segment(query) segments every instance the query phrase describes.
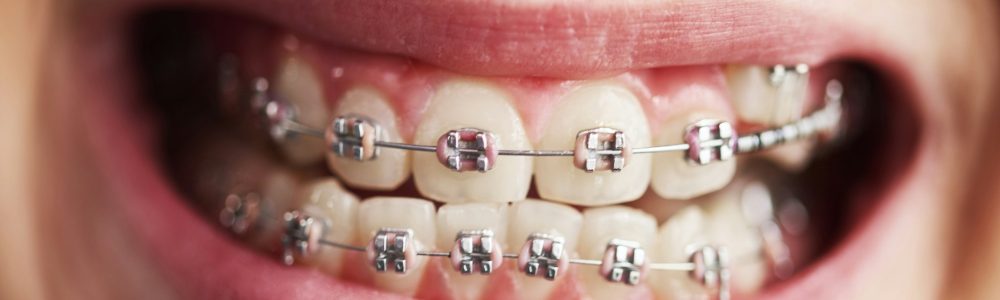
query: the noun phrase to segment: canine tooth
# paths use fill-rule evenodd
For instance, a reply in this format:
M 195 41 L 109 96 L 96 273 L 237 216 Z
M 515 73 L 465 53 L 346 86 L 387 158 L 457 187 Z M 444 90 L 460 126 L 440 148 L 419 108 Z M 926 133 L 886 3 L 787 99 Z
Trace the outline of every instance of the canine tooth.
M 804 65 L 766 67 L 746 65 L 731 65 L 726 68 L 727 80 L 735 110 L 742 120 L 765 125 L 777 125 L 792 121 L 801 117 L 808 87 L 808 66 Z
M 510 251 L 520 251 L 530 235 L 537 233 L 563 238 L 563 245 L 562 256 L 567 259 L 575 252 L 582 222 L 582 216 L 576 209 L 563 204 L 531 199 L 515 203 L 511 205 L 507 244 Z M 516 285 L 522 287 L 517 290 L 517 298 L 524 299 L 548 299 L 552 292 L 569 271 L 565 268 L 560 268 L 554 280 L 545 280 L 544 270 L 540 270 L 536 276 L 529 276 L 520 270 L 513 278 Z
M 462 203 L 460 204 L 447 204 L 439 208 L 437 216 L 437 248 L 442 250 L 451 249 L 457 245 L 456 235 L 463 231 L 474 230 L 490 230 L 493 235 L 493 243 L 500 246 L 505 254 L 510 248 L 505 243 L 508 224 L 507 203 Z M 455 299 L 480 299 L 491 277 L 479 275 L 481 270 L 475 267 L 470 274 L 463 274 L 453 266 L 457 257 L 454 257 L 450 260 L 442 258 L 441 262 L 446 274 L 452 295 Z M 495 272 L 500 272 L 499 266 L 503 263 L 503 258 L 491 261 Z
M 437 144 L 442 135 L 452 130 L 467 128 L 476 128 L 491 132 L 495 139 L 494 147 L 501 149 L 530 149 L 530 145 L 518 113 L 511 104 L 506 93 L 485 83 L 467 80 L 455 80 L 439 86 L 416 130 L 414 142 L 418 144 L 429 145 Z M 456 172 L 440 163 L 433 153 L 414 153 L 413 170 L 416 186 L 422 195 L 439 201 L 452 203 L 467 202 L 508 202 L 524 200 L 531 182 L 532 160 L 528 157 L 505 156 L 496 158 L 495 166 L 487 172 Z
M 425 249 L 436 243 L 435 207 L 430 201 L 413 198 L 389 197 L 374 197 L 361 202 L 358 207 L 356 235 L 364 239 L 372 239 L 381 228 L 390 228 L 411 229 L 413 234 L 412 239 L 408 240 L 408 246 L 418 250 Z M 374 285 L 384 290 L 404 295 L 412 296 L 416 290 L 423 276 L 427 261 L 426 257 L 415 256 L 406 262 L 407 271 L 403 274 L 390 271 L 374 274 Z M 375 268 L 369 268 L 373 273 Z
M 619 85 L 611 83 L 594 83 L 580 88 L 568 94 L 554 110 L 541 139 L 536 149 L 574 149 L 581 131 L 596 128 L 610 128 L 624 132 L 626 142 L 630 148 L 648 147 L 650 143 L 650 131 L 642 107 L 631 91 Z M 536 160 L 535 170 L 536 186 L 541 197 L 545 199 L 586 206 L 592 206 L 619 203 L 634 200 L 641 196 L 648 186 L 650 177 L 650 159 L 648 155 L 634 155 L 629 158 L 628 165 L 619 172 L 606 171 L 589 173 L 575 167 L 572 160 L 556 158 L 540 158 Z
M 583 213 L 581 234 L 578 249 L 580 257 L 587 259 L 596 259 L 601 260 L 605 255 L 610 241 L 617 239 L 635 242 L 647 250 L 655 246 L 656 222 L 653 217 L 639 210 L 621 206 L 610 206 L 612 207 L 590 208 Z M 594 269 L 582 269 L 577 272 L 579 277 L 589 296 L 596 299 L 628 298 L 636 287 L 618 282 L 611 282 Z
M 739 264 L 730 267 L 733 292 L 740 294 L 749 294 L 758 290 L 763 284 L 767 276 L 767 262 L 762 253 L 761 232 L 759 227 L 747 220 L 747 216 L 744 212 L 740 199 L 745 184 L 738 184 L 714 195 L 704 203 L 710 229 L 710 234 L 713 244 L 725 246 L 729 252 L 730 256 L 735 258 L 752 257 Z
M 286 58 L 279 70 L 275 87 L 276 95 L 282 100 L 288 101 L 295 108 L 296 120 L 300 123 L 315 128 L 324 128 L 329 117 L 319 79 L 311 67 L 296 56 Z M 280 144 L 283 151 L 290 162 L 299 165 L 314 163 L 322 159 L 325 148 L 321 140 L 308 137 L 296 137 L 287 139 Z
M 659 229 L 657 237 L 658 243 L 655 249 L 651 254 L 653 260 L 659 262 L 687 262 L 694 251 L 700 247 L 710 243 L 708 235 L 710 231 L 708 218 L 700 207 L 692 205 L 681 209 L 668 219 Z M 660 299 L 707 299 L 709 295 L 707 290 L 699 283 L 693 280 L 687 272 L 656 272 L 650 275 L 649 284 Z
M 405 181 L 410 174 L 410 151 L 385 150 L 379 152 L 376 159 L 363 161 L 359 161 L 348 157 L 341 157 L 330 151 L 327 155 L 328 166 L 347 184 L 354 187 L 382 190 L 388 190 L 395 189 Z M 334 112 L 333 116 L 359 115 L 367 117 L 376 122 L 380 129 L 380 136 L 375 138 L 383 141 L 396 142 L 402 142 L 396 122 L 397 117 L 393 109 L 381 94 L 374 89 L 361 87 L 352 89 L 345 93 Z
M 322 223 L 324 230 L 323 239 L 348 244 L 354 244 L 358 242 L 355 236 L 355 220 L 358 203 L 357 197 L 342 188 L 336 179 L 329 178 L 315 181 L 300 189 L 299 196 L 306 205 L 303 212 Z M 339 275 L 342 268 L 344 256 L 344 250 L 331 247 L 322 247 L 315 254 L 304 259 L 305 264 L 314 265 L 326 273 L 335 276 Z
M 725 161 L 714 161 L 705 165 L 699 165 L 690 161 L 686 158 L 687 152 L 667 152 L 653 155 L 653 167 L 651 186 L 654 191 L 661 197 L 669 199 L 688 199 L 720 189 L 730 182 L 735 173 L 736 167 L 736 157 L 731 158 Z M 656 139 L 656 144 L 673 144 L 684 143 L 684 136 L 689 125 L 704 119 L 724 119 L 717 113 L 713 113 L 708 110 L 701 110 L 693 109 L 688 111 L 678 113 L 666 119 Z

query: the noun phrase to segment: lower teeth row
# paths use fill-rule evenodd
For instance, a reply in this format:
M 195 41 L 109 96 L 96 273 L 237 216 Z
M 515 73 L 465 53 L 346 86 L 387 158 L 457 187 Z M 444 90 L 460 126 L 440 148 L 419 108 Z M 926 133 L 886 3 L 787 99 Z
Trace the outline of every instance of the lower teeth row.
M 367 254 L 367 263 L 378 272 L 405 273 L 410 271 L 410 265 L 418 256 L 448 258 L 453 268 L 463 275 L 481 274 L 488 275 L 502 266 L 507 259 L 516 262 L 517 270 L 531 277 L 540 277 L 553 281 L 563 275 L 571 264 L 596 267 L 601 277 L 609 281 L 633 285 L 641 284 L 647 272 L 687 272 L 692 280 L 720 299 L 729 298 L 730 267 L 766 261 L 776 276 L 785 277 L 791 272 L 793 267 L 778 219 L 770 202 L 748 201 L 751 197 L 740 201 L 745 211 L 758 227 L 762 244 L 761 249 L 745 253 L 729 253 L 726 247 L 718 244 L 694 244 L 685 246 L 690 256 L 686 262 L 650 262 L 642 245 L 635 241 L 613 238 L 608 241 L 601 259 L 586 259 L 572 258 L 564 248 L 565 237 L 537 232 L 529 234 L 517 253 L 504 253 L 492 229 L 469 229 L 459 231 L 454 240 L 454 246 L 447 250 L 421 250 L 415 241 L 415 231 L 409 228 L 379 228 L 366 246 L 353 245 L 325 239 L 331 229 L 329 220 L 309 214 L 310 206 L 284 213 L 281 219 L 281 243 L 283 250 L 283 263 L 293 265 L 299 258 L 304 259 L 319 252 L 322 247 L 330 247 Z M 232 194 L 226 200 L 219 218 L 224 227 L 239 235 L 244 235 L 273 217 L 268 212 L 271 206 L 255 192 L 240 196 Z M 766 188 L 761 182 L 745 185 L 744 194 L 754 188 Z

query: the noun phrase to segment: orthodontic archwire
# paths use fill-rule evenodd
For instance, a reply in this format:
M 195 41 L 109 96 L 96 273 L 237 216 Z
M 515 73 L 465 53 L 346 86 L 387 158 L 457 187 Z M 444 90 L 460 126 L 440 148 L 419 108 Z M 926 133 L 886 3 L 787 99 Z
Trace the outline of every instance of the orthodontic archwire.
M 785 124 L 745 134 L 738 134 L 730 122 L 706 118 L 690 124 L 682 134 L 684 143 L 637 148 L 629 147 L 627 133 L 617 129 L 604 127 L 582 130 L 577 135 L 574 149 L 558 150 L 497 149 L 494 135 L 490 131 L 474 128 L 461 128 L 448 131 L 440 137 L 435 145 L 423 145 L 385 141 L 379 124 L 371 118 L 360 114 L 338 115 L 325 130 L 311 127 L 296 121 L 296 108 L 287 102 L 271 96 L 266 79 L 256 78 L 253 85 L 252 107 L 265 118 L 272 139 L 279 142 L 300 136 L 325 140 L 329 151 L 340 157 L 361 161 L 375 160 L 382 148 L 406 151 L 433 152 L 444 166 L 458 172 L 472 171 L 487 172 L 493 168 L 499 156 L 562 157 L 572 157 L 575 166 L 585 172 L 606 171 L 619 172 L 626 166 L 631 156 L 670 152 L 685 152 L 685 160 L 697 165 L 706 165 L 716 161 L 726 161 L 738 154 L 748 154 L 772 148 L 793 141 L 811 138 L 825 132 L 833 136 L 841 122 L 843 87 L 838 79 L 829 81 L 826 86 L 823 106 L 810 114 Z M 807 76 L 808 68 L 790 68 L 780 73 L 784 76 Z M 780 80 L 772 78 L 772 84 L 796 84 L 796 80 Z
M 324 139 L 329 151 L 340 157 L 361 161 L 376 160 L 382 148 L 404 151 L 433 152 L 444 166 L 458 172 L 474 171 L 489 172 L 499 156 L 572 157 L 575 166 L 585 172 L 622 171 L 631 156 L 670 152 L 685 152 L 684 159 L 697 166 L 728 160 L 738 154 L 748 154 L 776 147 L 789 142 L 825 135 L 836 136 L 841 128 L 843 85 L 836 79 L 826 82 L 823 107 L 789 123 L 739 135 L 730 122 L 706 118 L 692 123 L 682 132 L 684 143 L 637 148 L 629 147 L 626 133 L 615 128 L 601 127 L 582 130 L 577 134 L 574 149 L 563 150 L 497 149 L 493 132 L 475 128 L 461 128 L 448 131 L 433 146 L 385 141 L 379 125 L 374 119 L 360 114 L 341 115 L 333 119 L 325 129 L 314 128 L 298 122 L 296 107 L 273 95 L 266 78 L 254 78 L 249 106 L 264 119 L 271 138 L 277 143 L 300 137 Z M 480 273 L 489 274 L 506 259 L 517 260 L 519 270 L 531 276 L 540 275 L 552 281 L 570 264 L 596 266 L 603 277 L 610 281 L 636 285 L 647 271 L 668 271 L 687 272 L 719 299 L 729 299 L 731 257 L 726 247 L 717 245 L 692 245 L 685 250 L 690 256 L 687 262 L 665 263 L 649 262 L 641 245 L 634 241 L 615 239 L 609 240 L 603 260 L 569 258 L 563 248 L 564 238 L 541 233 L 531 234 L 518 254 L 503 254 L 490 229 L 463 230 L 457 234 L 455 246 L 449 251 L 419 251 L 412 245 L 413 230 L 404 228 L 381 228 L 366 247 L 322 239 L 323 231 L 328 230 L 322 221 L 298 210 L 283 213 L 283 262 L 292 265 L 296 256 L 306 257 L 324 246 L 366 253 L 376 271 L 406 273 L 408 263 L 418 256 L 451 258 L 455 268 L 464 274 Z M 765 257 L 776 272 L 787 273 L 792 266 L 776 218 L 759 224 L 763 248 L 749 256 L 756 260 Z M 252 222 L 245 219 L 261 219 L 258 205 L 245 203 L 237 199 L 228 201 L 220 219 L 233 233 L 244 234 Z M 769 78 L 773 88 L 788 90 L 788 85 L 808 82 L 808 65 L 773 66 Z
M 760 230 L 760 245 L 753 251 L 734 256 L 724 245 L 703 243 L 689 244 L 684 249 L 689 258 L 683 262 L 650 262 L 641 243 L 623 239 L 611 239 L 607 244 L 602 259 L 573 258 L 564 247 L 566 238 L 553 234 L 533 233 L 528 236 L 520 250 L 514 253 L 503 253 L 494 233 L 491 229 L 477 229 L 461 230 L 456 234 L 454 246 L 448 251 L 417 249 L 414 230 L 407 228 L 379 228 L 368 244 L 363 246 L 340 242 L 324 238 L 333 228 L 328 219 L 311 215 L 312 206 L 286 212 L 278 219 L 267 211 L 274 208 L 256 193 L 247 193 L 242 196 L 230 194 L 226 199 L 220 220 L 225 228 L 240 236 L 245 235 L 269 221 L 281 223 L 282 262 L 290 266 L 295 264 L 297 258 L 308 259 L 319 252 L 322 246 L 366 254 L 370 266 L 380 273 L 407 273 L 417 257 L 433 257 L 449 259 L 452 266 L 463 275 L 481 274 L 490 275 L 507 260 L 516 261 L 516 270 L 532 277 L 541 277 L 552 282 L 564 274 L 570 265 L 596 267 L 600 275 L 608 281 L 634 285 L 640 284 L 648 272 L 686 272 L 690 278 L 701 285 L 716 299 L 730 299 L 731 267 L 766 261 L 776 276 L 791 271 L 792 262 L 782 236 L 779 222 L 769 198 L 742 197 L 739 204 L 744 207 L 744 217 L 752 220 L 753 226 Z

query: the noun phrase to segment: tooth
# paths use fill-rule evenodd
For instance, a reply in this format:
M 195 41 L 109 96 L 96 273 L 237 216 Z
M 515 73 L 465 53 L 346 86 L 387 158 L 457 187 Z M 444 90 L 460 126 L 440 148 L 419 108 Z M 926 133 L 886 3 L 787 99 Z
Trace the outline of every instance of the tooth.
M 567 205 L 538 200 L 530 199 L 512 204 L 510 211 L 510 221 L 507 242 L 508 248 L 516 252 L 523 246 L 529 236 L 535 233 L 541 233 L 564 238 L 564 258 L 573 255 L 575 251 L 582 221 L 582 216 L 577 210 Z M 515 286 L 519 286 L 516 297 L 520 299 L 548 299 L 552 292 L 560 283 L 563 278 L 567 278 L 568 269 L 560 269 L 555 280 L 545 280 L 542 271 L 536 276 L 529 276 L 520 271 L 516 271 L 514 278 Z
M 410 169 L 410 152 L 391 149 L 387 150 L 382 149 L 374 160 L 359 161 L 348 157 L 341 157 L 329 151 L 327 155 L 329 167 L 347 184 L 354 187 L 382 190 L 388 190 L 395 189 L 405 181 L 409 175 Z M 397 117 L 392 108 L 382 95 L 378 91 L 368 88 L 355 88 L 346 92 L 340 101 L 333 115 L 338 117 L 352 114 L 365 116 L 375 121 L 380 127 L 380 135 L 378 139 L 391 142 L 402 142 L 396 122 Z
M 299 196 L 306 205 L 303 211 L 308 215 L 323 223 L 323 239 L 346 244 L 357 244 L 355 225 L 355 219 L 358 203 L 357 197 L 342 188 L 336 179 L 329 178 L 315 181 L 300 189 Z M 316 266 L 329 275 L 336 276 L 340 274 L 343 264 L 344 250 L 331 247 L 322 247 L 314 254 L 303 259 L 304 263 Z
M 667 152 L 654 154 L 653 163 L 652 188 L 660 197 L 668 199 L 688 199 L 720 189 L 730 182 L 735 173 L 736 167 L 736 157 L 725 161 L 715 161 L 705 165 L 698 165 L 685 159 L 686 152 Z M 666 119 L 656 140 L 656 144 L 674 144 L 683 143 L 686 129 L 690 124 L 703 119 L 725 119 L 719 114 L 704 110 L 693 109 L 688 111 L 672 115 Z
M 495 137 L 495 148 L 504 149 L 530 149 L 531 145 L 528 140 L 519 115 L 509 101 L 509 97 L 505 92 L 484 83 L 465 80 L 456 80 L 441 85 L 431 100 L 422 120 L 417 128 L 414 140 L 416 144 L 431 145 L 438 144 L 439 138 L 448 131 L 464 128 L 476 128 L 491 132 Z M 447 168 L 439 162 L 434 153 L 414 153 L 413 170 L 416 186 L 422 195 L 439 201 L 452 203 L 467 202 L 508 202 L 524 200 L 529 188 L 533 161 L 528 157 L 505 156 L 497 158 L 493 168 L 485 173 L 471 172 L 457 172 Z
M 785 170 L 792 172 L 799 172 L 808 166 L 813 150 L 816 144 L 815 140 L 803 140 L 789 143 L 773 149 L 767 150 L 760 154 L 772 161 Z
M 279 70 L 275 87 L 276 95 L 281 99 L 289 102 L 295 109 L 297 122 L 315 128 L 324 128 L 329 117 L 319 79 L 312 69 L 298 57 L 292 56 L 286 59 Z M 281 142 L 281 148 L 290 162 L 299 165 L 304 165 L 320 161 L 323 157 L 324 148 L 322 140 L 310 137 L 296 136 L 290 136 L 289 138 Z
M 656 222 L 653 217 L 639 210 L 621 206 L 610 206 L 612 207 L 590 208 L 583 213 L 581 234 L 578 249 L 581 258 L 601 260 L 605 255 L 605 251 L 608 244 L 613 238 L 638 242 L 644 250 L 648 251 L 656 246 Z M 600 275 L 597 268 L 583 268 L 577 271 L 578 276 L 590 297 L 596 299 L 616 299 L 627 298 L 638 289 L 633 286 L 618 282 L 610 282 Z M 644 278 L 649 274 L 643 274 Z
M 494 234 L 493 242 L 500 246 L 504 253 L 510 251 L 509 245 L 505 245 L 507 226 L 507 203 L 463 203 L 461 204 L 447 204 L 439 208 L 437 216 L 437 223 L 438 237 L 437 248 L 443 251 L 452 249 L 455 245 L 456 234 L 464 230 L 491 230 Z M 444 259 L 440 260 L 445 271 L 453 298 L 458 299 L 479 299 L 492 276 L 483 276 L 475 269 L 472 274 L 463 274 L 454 268 L 452 260 Z M 501 259 L 493 262 L 495 272 L 501 272 L 500 266 L 505 262 Z
M 760 229 L 748 221 L 740 202 L 740 198 L 745 184 L 737 184 L 715 195 L 704 204 L 710 228 L 710 236 L 715 244 L 725 246 L 733 258 L 740 258 L 747 257 L 747 259 L 742 259 L 740 264 L 731 266 L 732 290 L 738 294 L 751 294 L 759 289 L 763 284 L 767 276 L 767 262 L 762 253 L 762 243 Z
M 772 67 L 741 65 L 729 65 L 726 69 L 728 83 L 735 110 L 743 121 L 768 125 L 779 125 L 799 118 L 802 114 L 808 83 L 808 69 L 807 65 L 783 66 L 776 66 L 786 75 L 783 80 L 772 83 Z M 800 75 L 802 71 L 806 74 Z
M 554 110 L 541 139 L 536 148 L 549 150 L 562 149 L 574 149 L 579 131 L 600 127 L 606 127 L 623 131 L 630 148 L 648 147 L 651 139 L 648 125 L 642 107 L 634 95 L 625 87 L 612 83 L 596 83 L 579 88 L 567 95 Z M 632 155 L 623 170 L 619 172 L 599 171 L 588 173 L 576 167 L 571 159 L 563 158 L 541 158 L 536 160 L 535 173 L 536 186 L 541 197 L 545 199 L 586 206 L 592 206 L 619 203 L 634 200 L 641 196 L 648 186 L 650 177 L 650 157 L 646 155 Z
M 279 219 L 282 213 L 301 207 L 300 199 L 296 199 L 294 195 L 298 182 L 295 176 L 290 171 L 282 170 L 277 170 L 265 176 L 267 177 L 261 182 L 260 193 L 263 207 L 261 212 L 277 214 Z M 281 244 L 279 240 L 284 230 L 284 223 L 276 219 L 267 219 L 271 215 L 266 215 L 262 218 L 259 233 L 250 237 L 250 244 L 259 246 L 262 249 L 270 249 L 276 245 Z
M 374 197 L 361 202 L 358 208 L 356 235 L 360 238 L 370 242 L 380 228 L 412 229 L 415 238 L 409 245 L 417 250 L 426 250 L 436 243 L 435 208 L 432 202 L 420 199 L 395 197 Z M 389 270 L 383 273 L 375 273 L 374 277 L 374 285 L 381 289 L 403 295 L 413 296 L 423 277 L 427 261 L 427 257 L 417 256 L 407 263 L 407 272 L 402 274 Z M 375 272 L 372 264 L 368 262 L 369 270 Z
M 709 236 L 710 230 L 707 217 L 700 207 L 692 205 L 678 211 L 660 227 L 657 237 L 658 243 L 655 249 L 650 255 L 653 261 L 673 263 L 687 262 L 695 247 L 707 245 L 711 242 Z M 651 274 L 649 284 L 660 299 L 707 299 L 709 295 L 706 289 L 691 278 L 688 272 L 678 272 L 662 271 Z

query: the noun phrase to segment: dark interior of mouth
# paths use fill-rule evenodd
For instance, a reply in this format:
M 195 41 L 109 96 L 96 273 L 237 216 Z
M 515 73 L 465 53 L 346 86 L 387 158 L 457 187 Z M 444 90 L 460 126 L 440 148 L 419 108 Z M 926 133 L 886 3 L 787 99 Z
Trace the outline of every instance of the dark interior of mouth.
M 200 201 L 222 201 L 218 199 L 198 199 L 206 196 L 196 191 L 199 186 L 221 184 L 217 178 L 233 167 L 221 162 L 212 170 L 190 169 L 190 158 L 211 151 L 230 152 L 233 157 L 241 155 L 268 164 L 282 164 L 281 157 L 262 131 L 244 120 L 234 120 L 219 99 L 218 69 L 221 44 L 226 38 L 206 33 L 201 27 L 204 20 L 238 22 L 243 26 L 270 26 L 263 22 L 215 13 L 202 13 L 186 10 L 162 10 L 139 15 L 132 24 L 132 52 L 139 77 L 142 105 L 158 117 L 160 156 L 163 169 L 170 172 L 177 189 L 188 196 L 194 209 L 200 210 Z M 847 133 L 835 143 L 821 147 L 818 154 L 801 173 L 793 174 L 775 167 L 765 160 L 753 161 L 740 166 L 764 175 L 779 196 L 793 196 L 801 201 L 810 213 L 808 237 L 812 251 L 800 260 L 815 263 L 835 248 L 862 222 L 873 215 L 879 200 L 910 166 L 921 128 L 904 92 L 898 91 L 892 81 L 867 62 L 845 59 L 823 65 L 844 82 L 846 87 Z M 396 191 L 375 193 L 355 190 L 360 197 L 389 194 L 418 196 L 410 183 Z M 324 165 L 297 169 L 306 176 L 331 176 Z M 216 215 L 205 213 L 208 222 L 215 222 Z

